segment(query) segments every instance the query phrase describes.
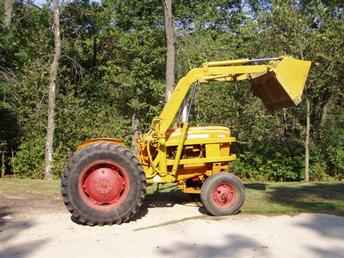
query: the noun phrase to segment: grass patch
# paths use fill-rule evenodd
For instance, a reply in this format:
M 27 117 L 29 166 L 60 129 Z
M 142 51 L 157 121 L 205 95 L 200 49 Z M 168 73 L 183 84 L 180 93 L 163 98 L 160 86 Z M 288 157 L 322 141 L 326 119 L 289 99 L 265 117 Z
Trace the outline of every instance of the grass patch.
M 43 180 L 26 179 L 8 178 L 0 179 L 0 194 L 2 193 L 8 195 L 26 195 L 24 194 L 34 195 L 55 196 L 60 194 L 60 181 L 58 180 L 47 181 Z
M 330 183 L 252 183 L 245 184 L 246 188 L 246 201 L 242 211 L 243 214 L 295 214 L 302 212 L 326 213 L 344 216 L 344 183 L 340 182 L 332 182 Z M 29 195 L 31 200 L 34 196 L 50 198 L 60 196 L 60 182 L 57 180 L 49 181 L 25 179 L 14 179 L 0 179 L 0 194 L 7 196 L 22 196 Z M 159 189 L 159 193 L 156 193 L 156 186 L 152 186 L 148 187 L 147 199 L 150 206 L 157 206 L 161 207 L 192 202 L 199 200 L 198 196 L 181 193 L 173 184 L 161 185 Z
M 304 212 L 326 213 L 344 216 L 344 183 L 338 182 L 333 182 L 329 183 L 273 183 L 251 184 L 246 184 L 247 200 L 243 208 L 243 213 L 270 214 L 292 214 Z

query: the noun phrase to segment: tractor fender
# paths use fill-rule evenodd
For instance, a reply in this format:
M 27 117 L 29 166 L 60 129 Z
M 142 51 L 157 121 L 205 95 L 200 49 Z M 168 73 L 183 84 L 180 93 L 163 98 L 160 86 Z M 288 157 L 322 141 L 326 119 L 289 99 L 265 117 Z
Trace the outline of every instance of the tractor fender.
M 118 144 L 123 145 L 123 141 L 121 139 L 115 138 L 93 138 L 95 139 L 90 139 L 83 142 L 77 146 L 77 151 L 81 151 L 80 150 L 85 148 L 93 144 L 98 143 L 107 143 Z

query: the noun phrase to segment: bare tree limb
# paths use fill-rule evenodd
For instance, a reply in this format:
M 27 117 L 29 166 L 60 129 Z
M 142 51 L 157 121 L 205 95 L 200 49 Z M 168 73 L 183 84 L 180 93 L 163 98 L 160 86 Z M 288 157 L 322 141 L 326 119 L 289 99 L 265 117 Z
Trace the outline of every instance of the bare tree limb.
M 45 154 L 45 166 L 44 175 L 45 179 L 51 180 L 52 178 L 53 149 L 53 145 L 55 126 L 55 110 L 56 102 L 55 104 L 56 96 L 56 84 L 57 76 L 59 61 L 61 54 L 61 46 L 60 29 L 59 6 L 59 0 L 53 0 L 52 4 L 53 20 L 54 44 L 54 54 L 53 61 L 50 68 L 49 82 L 48 97 L 48 120 L 46 141 Z

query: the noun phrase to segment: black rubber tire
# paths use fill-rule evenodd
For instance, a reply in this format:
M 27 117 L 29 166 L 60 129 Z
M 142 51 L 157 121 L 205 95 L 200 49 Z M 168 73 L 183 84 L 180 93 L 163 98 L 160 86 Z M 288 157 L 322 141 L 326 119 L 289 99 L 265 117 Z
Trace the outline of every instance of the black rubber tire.
M 61 187 L 63 199 L 67 209 L 71 212 L 73 221 L 77 223 L 91 225 L 103 225 L 120 224 L 128 221 L 134 217 L 143 203 L 146 191 L 146 181 L 144 173 L 136 157 L 124 146 L 111 143 L 95 143 L 73 154 L 66 167 L 61 180 Z M 79 178 L 83 169 L 92 162 L 105 159 L 110 160 L 118 164 L 125 169 L 128 175 L 129 187 L 129 191 L 126 199 L 121 204 L 106 211 L 100 211 L 90 206 L 81 198 L 79 190 Z
M 237 214 L 244 203 L 245 199 L 245 188 L 239 178 L 232 174 L 228 173 L 218 173 L 218 174 L 208 177 L 201 187 L 201 200 L 205 208 L 208 213 L 214 216 L 222 216 L 234 214 Z M 235 199 L 232 204 L 228 207 L 223 208 L 219 207 L 215 204 L 213 199 L 212 194 L 215 188 L 220 184 L 225 182 L 229 184 L 233 187 L 235 194 Z

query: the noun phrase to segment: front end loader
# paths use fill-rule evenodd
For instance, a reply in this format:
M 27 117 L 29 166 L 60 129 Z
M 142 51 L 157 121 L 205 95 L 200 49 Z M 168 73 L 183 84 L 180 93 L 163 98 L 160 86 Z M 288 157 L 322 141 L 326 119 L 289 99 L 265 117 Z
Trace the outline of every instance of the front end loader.
M 243 80 L 251 81 L 251 88 L 255 96 L 261 99 L 268 110 L 275 110 L 285 107 L 294 106 L 300 103 L 311 62 L 285 56 L 275 58 L 251 59 L 244 59 L 205 63 L 201 67 L 190 70 L 184 77 L 180 79 L 168 101 L 159 116 L 153 119 L 150 130 L 139 138 L 137 142 L 137 155 L 133 154 L 119 139 L 105 138 L 93 139 L 80 144 L 67 164 L 61 181 L 63 199 L 73 218 L 80 223 L 91 225 L 118 224 L 131 220 L 139 210 L 143 203 L 147 184 L 160 183 L 176 183 L 182 192 L 200 194 L 203 205 L 210 215 L 220 216 L 238 213 L 245 201 L 245 189 L 239 178 L 231 174 L 231 162 L 237 158 L 232 149 L 232 143 L 236 141 L 229 128 L 218 126 L 191 127 L 188 122 L 189 106 L 194 97 L 196 89 L 205 83 L 213 81 L 233 82 Z

